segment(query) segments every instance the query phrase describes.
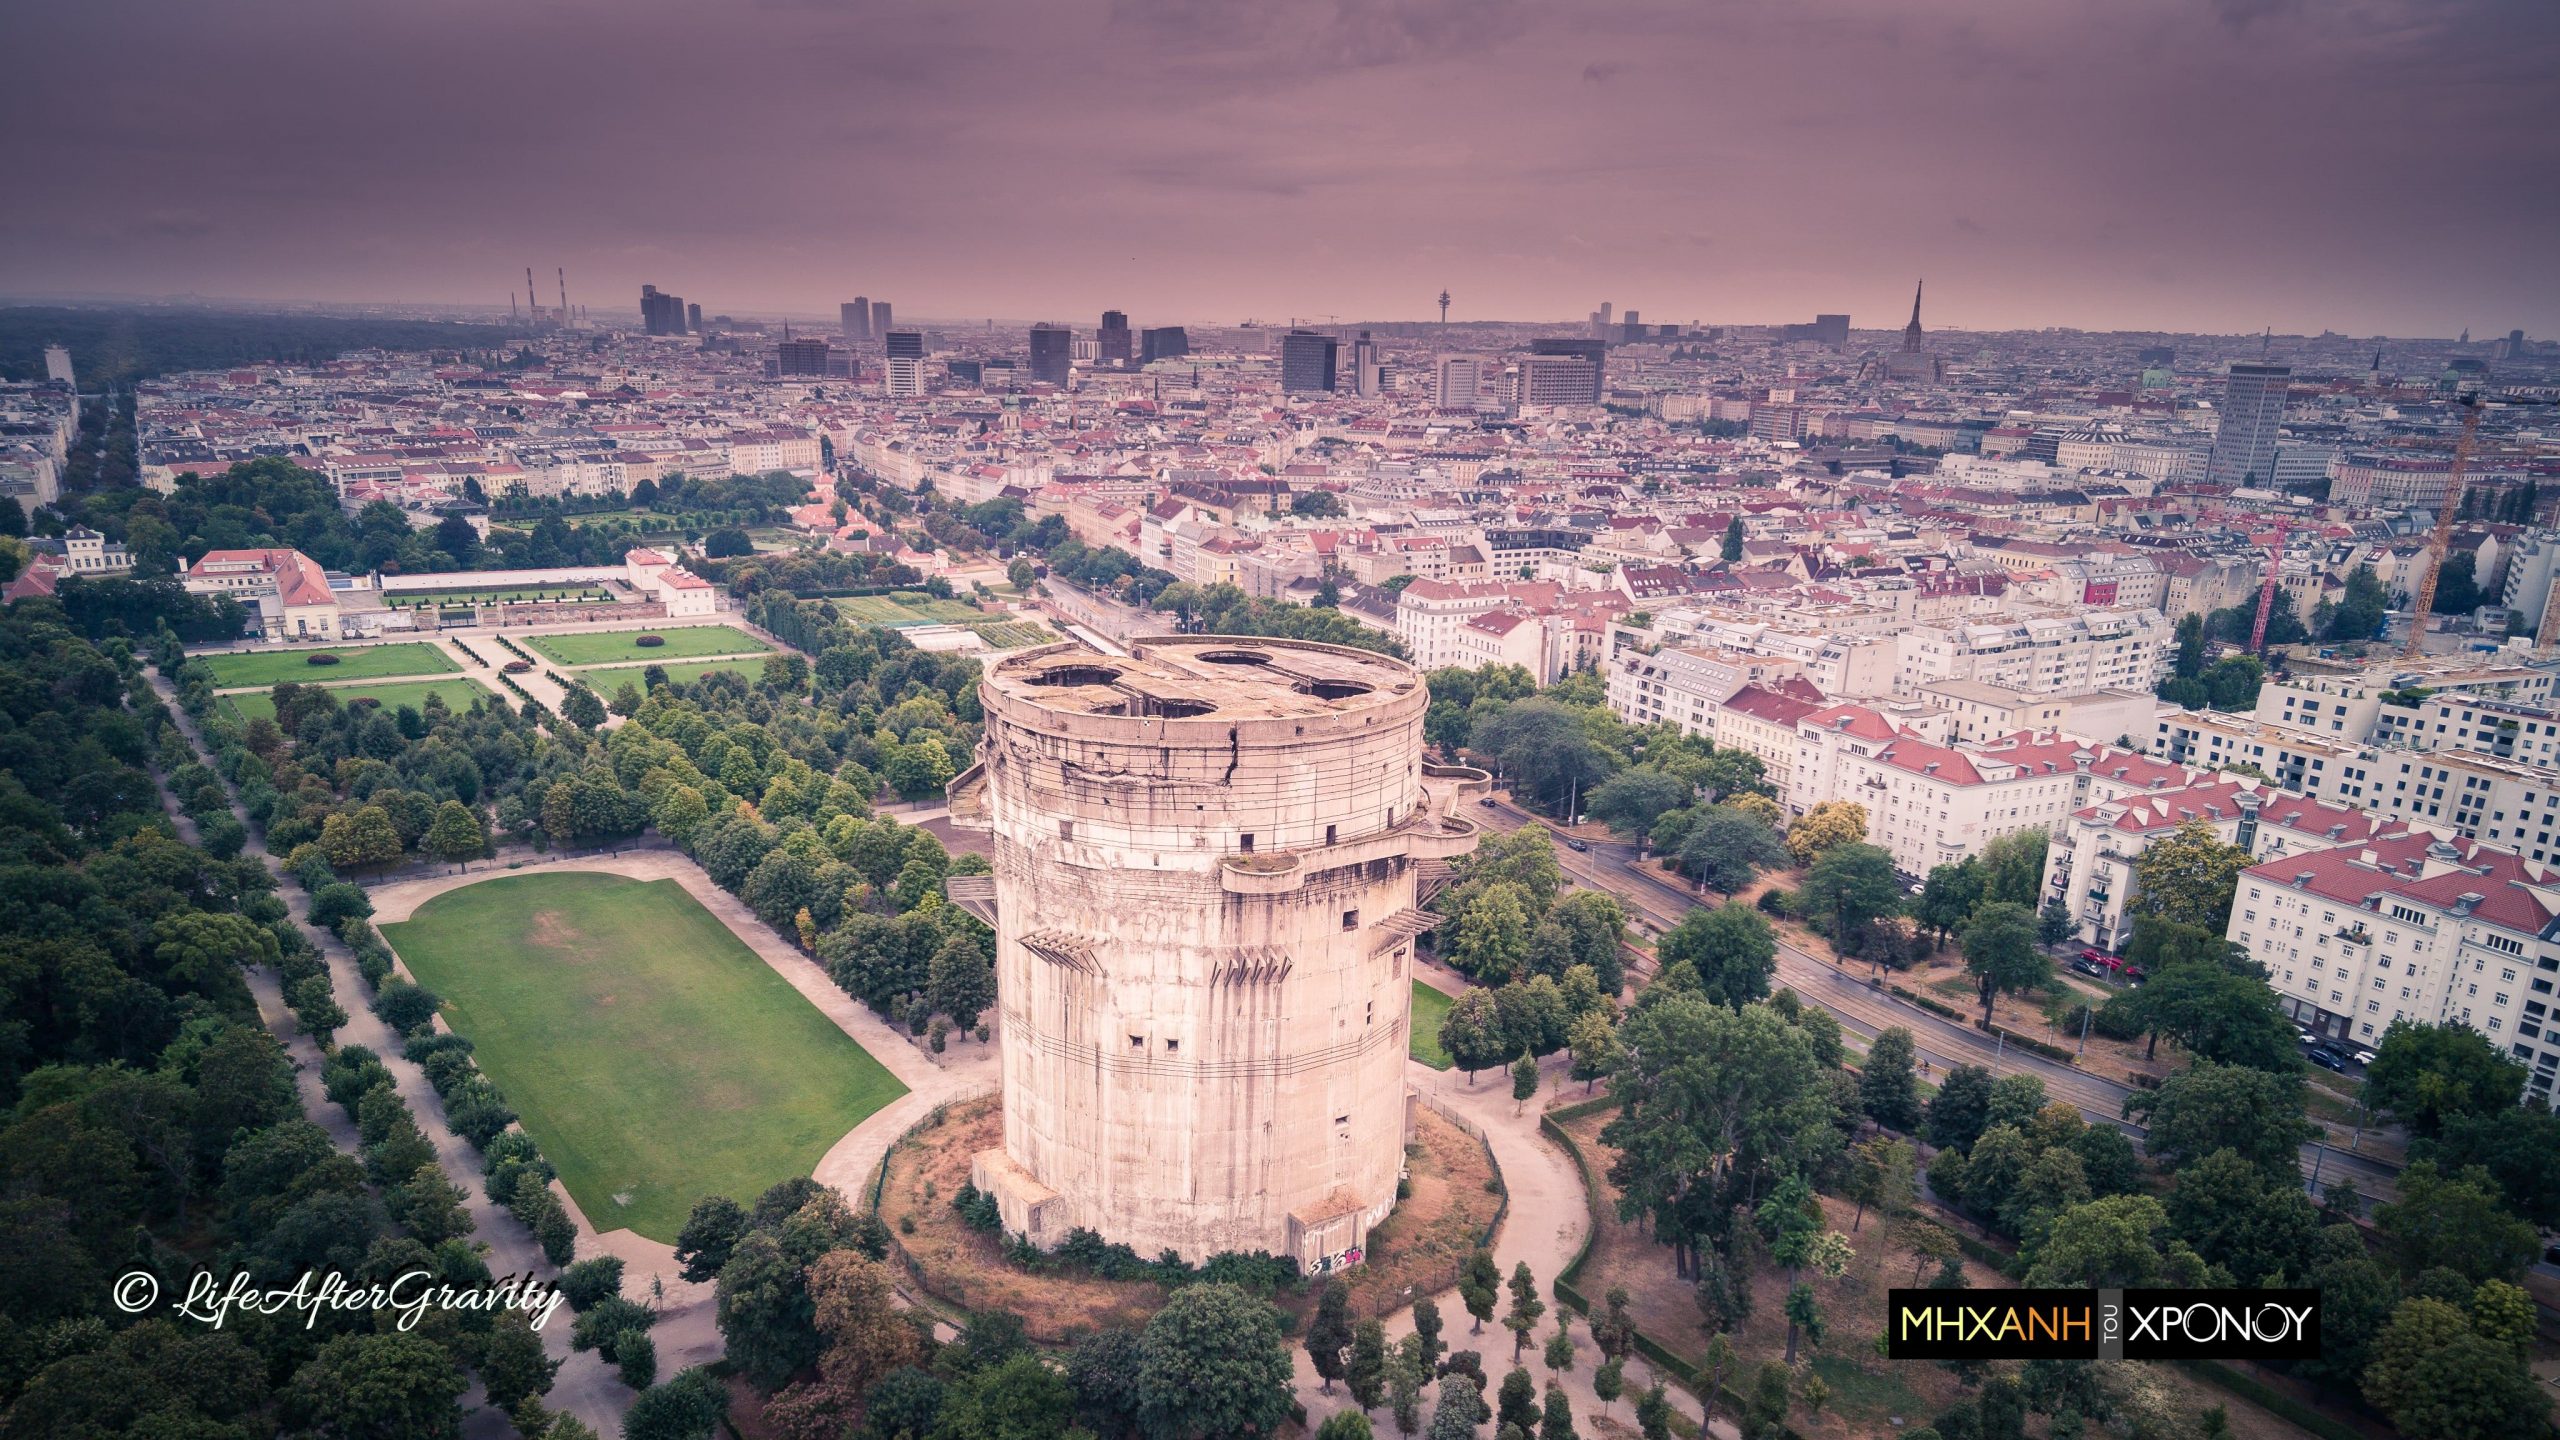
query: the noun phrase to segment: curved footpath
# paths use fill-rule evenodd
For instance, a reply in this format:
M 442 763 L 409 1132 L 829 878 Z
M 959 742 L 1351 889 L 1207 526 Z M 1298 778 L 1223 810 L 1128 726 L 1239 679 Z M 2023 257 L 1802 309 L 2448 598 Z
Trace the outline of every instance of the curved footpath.
M 1553 1281 L 1583 1245 L 1590 1229 L 1589 1204 L 1578 1166 L 1539 1129 L 1541 1110 L 1513 1102 L 1507 1069 L 1480 1072 L 1472 1086 L 1461 1070 L 1439 1071 L 1413 1061 L 1408 1068 L 1408 1084 L 1479 1127 L 1501 1170 L 1510 1203 L 1494 1244 L 1494 1259 L 1506 1280 L 1518 1263 L 1527 1263 L 1548 1308 L 1521 1359 L 1543 1390 L 1550 1377 L 1539 1356 L 1560 1315 L 1570 1318 L 1577 1351 L 1573 1369 L 1560 1379 L 1579 1428 L 1590 1434 L 1589 1418 L 1602 1412 L 1590 1382 L 1602 1359 L 1585 1318 L 1574 1314 L 1554 1296 Z M 1436 1295 L 1447 1350 L 1476 1349 L 1483 1356 L 1492 1389 L 1512 1366 L 1509 1333 L 1497 1324 L 1508 1294 L 1481 1335 L 1469 1335 L 1470 1318 L 1453 1287 Z M 1639 1356 L 1630 1356 L 1625 1368 L 1626 1392 L 1608 1413 L 1632 1431 L 1634 1398 L 1659 1378 L 1673 1407 L 1694 1425 L 1704 1414 L 1696 1397 Z M 1297 1397 L 1306 1409 L 1310 1432 L 1337 1411 L 1356 1407 L 1341 1383 L 1327 1396 L 1302 1343 L 1292 1342 Z M 1567 1079 L 1570 1056 L 1559 1055 L 1542 1064 L 1541 1102 Z M 1463 981 L 1425 966 L 1416 969 L 1424 983 L 1454 996 L 1464 988 Z M 1389 1344 L 1413 1332 L 1409 1306 L 1384 1320 Z M 1711 1431 L 1718 1440 L 1735 1440 L 1737 1431 L 1721 1413 Z M 1383 1407 L 1370 1418 L 1381 1427 L 1392 1428 Z M 1424 1412 L 1427 1420 L 1436 1391 L 1426 1391 Z

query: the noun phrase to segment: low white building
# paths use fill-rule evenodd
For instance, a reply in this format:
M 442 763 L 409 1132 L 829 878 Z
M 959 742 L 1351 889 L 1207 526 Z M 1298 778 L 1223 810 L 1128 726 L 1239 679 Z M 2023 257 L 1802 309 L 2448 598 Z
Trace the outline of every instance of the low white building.
M 315 561 L 295 549 L 217 550 L 208 552 L 186 570 L 182 584 L 190 593 L 228 595 L 257 614 L 260 634 L 276 641 L 303 639 L 331 640 L 340 638 L 339 600 L 324 569 Z
M 2076 810 L 2049 850 L 2041 896 L 2044 901 L 2060 901 L 2069 910 L 2082 943 L 2108 950 L 2120 950 L 2131 934 L 2128 906 L 2134 887 L 2134 864 L 2153 841 L 2194 820 L 2210 825 L 2219 840 L 2242 847 L 2263 860 L 2368 840 L 2382 826 L 2377 816 L 2363 809 L 2268 789 L 2253 780 L 2219 776 L 2188 786 L 2119 795 Z
M 1910 695 L 1926 686 L 1948 680 L 1976 680 L 2029 692 L 2055 694 L 2105 690 L 2151 690 L 2172 652 L 2173 629 L 2156 609 L 2115 609 L 2028 617 L 2004 621 L 1941 622 L 1915 625 L 1902 635 L 1896 693 Z

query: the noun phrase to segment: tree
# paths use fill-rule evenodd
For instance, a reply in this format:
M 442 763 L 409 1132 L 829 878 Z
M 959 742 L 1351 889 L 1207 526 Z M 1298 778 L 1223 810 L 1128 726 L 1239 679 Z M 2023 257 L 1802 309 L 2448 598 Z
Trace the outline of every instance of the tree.
M 1785 1300 L 1784 1310 L 1788 1323 L 1785 1357 L 1785 1363 L 1791 1367 L 1795 1362 L 1799 1338 L 1818 1348 L 1826 1332 L 1825 1321 L 1811 1285 L 1807 1283 L 1798 1283 L 1791 1288 Z
M 716 1279 L 748 1229 L 748 1218 L 742 1206 L 725 1196 L 711 1195 L 696 1201 L 677 1237 L 674 1253 L 682 1268 L 680 1277 L 689 1282 L 700 1283 Z
M 1542 1351 L 1542 1361 L 1550 1372 L 1561 1373 L 1570 1372 L 1577 1352 L 1569 1329 L 1569 1316 L 1559 1311 L 1559 1327 L 1549 1338 Z
M 2241 1286 L 2264 1286 L 2307 1273 L 2314 1261 L 2320 1217 L 2290 1176 L 2274 1179 L 2234 1152 L 2218 1151 L 2179 1171 L 2166 1207 L 2173 1231 L 2207 1261 L 2228 1270 Z
M 284 1410 L 292 1424 L 323 1435 L 384 1437 L 388 1440 L 448 1440 L 461 1434 L 460 1398 L 467 1386 L 467 1376 L 440 1345 L 417 1334 L 352 1334 L 329 1341 L 296 1372 L 284 1397 Z
M 2002 901 L 2033 908 L 2041 890 L 2049 840 L 2043 831 L 2019 831 L 1988 841 L 1978 859 L 1983 881 L 1983 901 Z
M 1577 1432 L 1574 1426 L 1569 1400 L 1560 1386 L 1550 1382 L 1545 1389 L 1537 1440 L 1577 1440 Z
M 2378 637 L 2389 610 L 2388 594 L 2379 578 L 2369 566 L 2360 566 L 2348 575 L 2344 596 L 2333 609 L 2324 638 L 2339 641 L 2364 641 Z
M 2480 1032 L 2458 1023 L 2426 1024 L 2395 1019 L 2386 1031 L 2366 1072 L 2363 1099 L 2375 1111 L 2386 1113 L 2421 1139 L 2439 1138 L 2458 1117 L 2486 1115 L 2513 1108 L 2526 1080 L 2526 1066 L 2506 1056 Z
M 1442 1018 L 1438 1033 L 1439 1042 L 1454 1064 L 1467 1074 L 1470 1085 L 1477 1071 L 1500 1064 L 1510 1050 L 1504 1039 L 1492 991 L 1481 987 L 1470 987 L 1459 995 Z
M 2248 851 L 2219 840 L 2210 822 L 2198 818 L 2185 821 L 2169 834 L 2152 840 L 2133 863 L 2135 890 L 2127 905 L 2132 914 L 2155 916 L 2220 934 L 2227 926 L 2239 874 L 2255 862 Z
M 693 1366 L 642 1393 L 624 1417 L 623 1440 L 710 1440 L 727 1411 L 728 1391 L 708 1370 Z
M 944 942 L 934 955 L 929 974 L 929 1000 L 934 1008 L 950 1016 L 956 1027 L 964 1033 L 975 1027 L 981 1014 L 995 1002 L 995 975 L 984 949 L 972 938 L 956 935 Z
M 1720 544 L 1720 558 L 1727 562 L 1738 562 L 1743 558 L 1745 529 L 1742 516 L 1738 514 L 1730 516 Z
M 1814 861 L 1797 899 L 1805 914 L 1826 917 L 1834 945 L 1843 945 L 1865 925 L 1896 913 L 1904 896 L 1888 851 L 1858 842 L 1845 842 L 1829 847 Z
M 1909 1133 L 1917 1128 L 1922 1114 L 1913 1066 L 1917 1048 L 1910 1030 L 1896 1026 L 1880 1031 L 1870 1044 L 1859 1074 L 1860 1103 L 1865 1115 L 1880 1126 Z
M 1387 1375 L 1387 1395 L 1391 1416 L 1400 1435 L 1410 1437 L 1421 1429 L 1420 1396 L 1432 1368 L 1424 1357 L 1418 1337 L 1408 1336 L 1390 1352 Z
M 1489 1249 L 1479 1247 L 1470 1253 L 1460 1272 L 1458 1286 L 1463 1304 L 1473 1321 L 1470 1334 L 1481 1334 L 1484 1323 L 1492 1319 L 1502 1279 Z
M 1626 985 L 1622 952 L 1626 929 L 1626 911 L 1614 897 L 1597 891 L 1583 890 L 1566 897 L 1554 905 L 1547 917 L 1563 935 L 1567 949 L 1565 972 L 1575 965 L 1589 966 L 1600 994 L 1614 999 Z
M 1291 1366 L 1274 1307 L 1229 1283 L 1201 1283 L 1177 1289 L 1142 1331 L 1138 1397 L 1141 1426 L 1153 1440 L 1198 1440 L 1255 1433 L 1270 1435 L 1288 1412 L 1291 1402 Z
M 2053 974 L 2050 960 L 2038 946 L 2034 915 L 2023 906 L 2003 900 L 1984 903 L 1963 935 L 1961 943 L 1969 972 L 1975 977 L 1982 1006 L 1982 1024 L 1989 1027 L 1997 994 L 2018 993 L 2047 983 Z
M 1315 1432 L 1316 1440 L 1371 1440 L 1375 1432 L 1367 1415 L 1358 1410 L 1344 1410 L 1327 1417 Z
M 1926 878 L 1922 891 L 1913 908 L 1914 918 L 1935 934 L 1937 944 L 1943 946 L 1954 932 L 1964 927 L 1983 898 L 1984 884 L 1981 868 L 1970 858 L 1963 862 L 1934 867 Z
M 2160 1284 L 2169 1274 L 2159 1241 L 2167 1229 L 2167 1217 L 2159 1202 L 2146 1195 L 2105 1197 L 2074 1205 L 2054 1217 L 2044 1240 L 2034 1247 L 2026 1283 L 2035 1287 L 2146 1288 Z
M 373 868 L 397 862 L 404 850 L 388 811 L 378 805 L 366 805 L 351 812 L 343 811 L 330 815 L 323 825 L 319 843 L 332 868 L 341 872 Z
M 1373 1318 L 1361 1320 L 1354 1326 L 1345 1368 L 1346 1385 L 1354 1401 L 1364 1411 L 1373 1410 L 1385 1400 L 1387 1376 L 1387 1350 L 1382 1323 Z
M 1930 1145 L 1943 1149 L 1969 1150 L 1988 1124 L 1993 1078 L 1987 1068 L 1959 1064 L 1946 1072 L 1936 1096 L 1928 1103 L 1925 1138 Z
M 1642 844 L 1663 814 L 1688 805 L 1695 794 L 1692 784 L 1659 769 L 1640 768 L 1624 771 L 1593 789 L 1585 801 L 1585 811 L 1593 818 Z
M 1443 1324 L 1436 1303 L 1428 1296 L 1417 1297 L 1412 1308 L 1412 1316 L 1415 1334 L 1423 1343 L 1425 1359 L 1436 1365 L 1446 1347 L 1441 1339 Z
M 466 873 L 468 860 L 482 854 L 486 848 L 486 837 L 477 815 L 458 800 L 448 800 L 439 805 L 422 841 L 422 848 L 438 859 L 459 865 Z
M 1499 881 L 1481 889 L 1451 923 L 1450 964 L 1484 984 L 1499 985 L 1526 972 L 1529 960 L 1532 929 L 1529 896 L 1521 886 Z
M 1347 1374 L 1347 1353 L 1353 1339 L 1348 1311 L 1349 1291 L 1343 1281 L 1336 1277 L 1325 1283 L 1305 1338 L 1305 1347 L 1321 1380 L 1324 1394 L 1331 1394 L 1333 1382 Z
M 2412 1279 L 2435 1267 L 2452 1270 L 2475 1284 L 2484 1280 L 2519 1281 L 2539 1251 L 2534 1227 L 2505 1211 L 2486 1170 L 2476 1169 L 2448 1176 L 2430 1161 L 2413 1161 L 2398 1177 L 2398 1200 L 2375 1207 L 2375 1228 L 2390 1242 L 2404 1277 Z
M 1535 1281 L 1525 1261 L 1517 1263 L 1506 1285 L 1511 1299 L 1501 1323 L 1515 1335 L 1515 1362 L 1523 1351 L 1538 1319 L 1545 1313 L 1545 1304 L 1539 1297 Z
M 1742 1417 L 1741 1432 L 1748 1440 L 1773 1440 L 1785 1431 L 1785 1417 L 1791 1405 L 1790 1371 L 1778 1362 L 1764 1362 L 1755 1373 L 1752 1389 Z
M 2218 1150 L 2234 1150 L 2270 1177 L 2291 1177 L 2298 1169 L 2298 1147 L 2317 1133 L 2303 1117 L 2302 1081 L 2298 1072 L 2282 1074 L 2199 1061 L 2183 1072 L 2171 1076 L 2156 1090 L 2134 1092 L 2125 1103 L 2126 1116 L 2146 1118 L 2149 1126 L 2144 1148 L 2154 1159 L 2174 1169 L 2200 1160 Z
M 2417 1296 L 2402 1302 L 2375 1343 L 2363 1384 L 2365 1396 L 2405 1434 L 2452 1437 L 2456 1440 L 2537 1440 L 2548 1434 L 2547 1404 L 2529 1372 L 2501 1345 L 2478 1332 L 2473 1319 L 2445 1300 Z
M 1703 810 L 1680 843 L 1679 860 L 1682 869 L 1704 887 L 1730 896 L 1751 884 L 1761 870 L 1785 864 L 1790 851 L 1771 828 L 1761 820 L 1730 805 L 1714 805 Z
M 2149 1035 L 2153 1053 L 2160 1036 L 2171 1036 L 2199 1058 L 2279 1072 L 2300 1068 L 2294 1031 L 2260 969 L 2217 931 L 2185 925 L 2154 916 L 2137 917 L 2126 957 L 2147 972 L 2146 984 L 2109 999 L 2104 1012 L 2109 1020 L 2139 1027 Z
M 799 1266 L 786 1257 L 772 1233 L 755 1229 L 739 1239 L 718 1276 L 716 1320 L 730 1361 L 759 1388 L 770 1391 L 815 1359 L 820 1348 L 812 1304 Z
M 1748 906 L 1729 903 L 1713 909 L 1693 908 L 1659 940 L 1656 956 L 1665 971 L 1684 963 L 1694 972 L 1699 993 L 1712 1002 L 1734 1008 L 1768 997 L 1778 947 L 1769 921 Z
M 606 707 L 591 689 L 582 684 L 573 683 L 565 688 L 560 713 L 568 722 L 583 729 L 592 730 L 602 725 L 607 717 Z
M 1476 721 L 1469 741 L 1474 750 L 1493 757 L 1512 780 L 1514 793 L 1523 793 L 1553 814 L 1576 792 L 1588 792 L 1610 777 L 1619 761 L 1595 739 L 1582 714 L 1563 702 L 1541 696 L 1517 701 Z
M 1533 1097 L 1539 1088 L 1540 1075 L 1535 1058 L 1525 1047 L 1511 1068 L 1512 1089 L 1515 1100 L 1515 1114 L 1525 1105 L 1526 1100 Z
M 2440 1137 L 2417 1140 L 2410 1148 L 2411 1159 L 2435 1161 L 2444 1171 L 2457 1173 L 2475 1165 L 2490 1174 L 2509 1209 L 2542 1228 L 2560 1228 L 2560 1118 L 2543 1111 L 2508 1106 L 2486 1114 L 2458 1114 L 2443 1122 Z
M 1658 1382 L 1637 1399 L 1635 1411 L 1640 1434 L 1647 1440 L 1667 1440 L 1671 1433 L 1670 1421 L 1673 1411 L 1664 1385 Z M 1707 1418 L 1712 1421 L 1714 1401 L 1711 1397 L 1707 1403 Z M 1710 1346 L 1724 1338 L 1718 1335 Z
M 1818 803 L 1790 827 L 1785 840 L 1787 847 L 1800 864 L 1810 865 L 1838 846 L 1864 843 L 1867 833 L 1867 812 L 1862 805 L 1847 801 L 1827 800 Z
M 490 1401 L 501 1409 L 513 1411 L 524 1401 L 549 1392 L 561 1362 L 548 1358 L 541 1334 L 533 1330 L 526 1312 L 511 1310 L 498 1314 L 484 1343 L 481 1359 L 476 1368 Z
M 1569 1037 L 1569 1047 L 1573 1056 L 1572 1076 L 1586 1081 L 1586 1092 L 1601 1078 L 1612 1072 L 1623 1057 L 1623 1048 L 1618 1044 L 1616 1024 L 1605 1010 L 1594 1009 L 1573 1022 Z
M 1910 1144 L 1879 1134 L 1851 1147 L 1844 1193 L 1856 1203 L 1852 1233 L 1856 1233 L 1862 1223 L 1864 1211 L 1872 1205 L 1881 1214 L 1896 1213 L 1908 1204 L 1914 1185 L 1914 1155 Z

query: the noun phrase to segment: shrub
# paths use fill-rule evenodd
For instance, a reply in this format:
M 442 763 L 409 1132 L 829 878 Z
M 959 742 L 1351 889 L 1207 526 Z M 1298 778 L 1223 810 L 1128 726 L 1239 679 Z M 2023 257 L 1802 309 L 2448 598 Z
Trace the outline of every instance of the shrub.
M 309 915 L 310 923 L 323 928 L 336 928 L 341 920 L 369 916 L 372 912 L 371 902 L 360 887 L 343 881 L 330 881 L 319 886 L 312 894 Z
M 375 1013 L 396 1031 L 405 1035 L 429 1026 L 440 1003 L 433 993 L 405 979 L 393 978 L 378 986 L 373 1008 Z
M 1000 1230 L 1002 1222 L 1000 1210 L 994 1196 L 977 1190 L 972 1182 L 965 1181 L 953 1199 L 953 1207 L 964 1223 L 974 1230 L 991 1234 Z
M 532 662 L 520 659 L 508 661 L 502 668 L 502 674 L 511 675 L 529 673 L 535 668 Z
M 665 644 L 664 637 L 656 634 L 643 634 L 636 637 L 634 643 L 638 648 L 658 648 Z
M 574 1311 L 585 1312 L 606 1298 L 619 1296 L 624 1272 L 624 1260 L 614 1256 L 600 1256 L 575 1263 L 562 1272 L 558 1286 Z
M 1792 916 L 1794 907 L 1794 894 L 1783 887 L 1772 886 L 1761 894 L 1755 903 L 1757 908 L 1765 914 L 1783 918 Z
M 333 666 L 340 663 L 340 657 L 336 654 L 324 651 L 312 652 L 306 659 L 306 664 L 314 666 Z

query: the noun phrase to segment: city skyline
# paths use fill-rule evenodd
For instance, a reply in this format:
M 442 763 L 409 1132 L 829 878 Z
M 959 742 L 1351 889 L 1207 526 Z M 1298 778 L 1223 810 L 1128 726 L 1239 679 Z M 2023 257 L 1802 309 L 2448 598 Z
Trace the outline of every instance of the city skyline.
M 847 295 L 888 290 L 908 314 L 1048 317 L 1086 328 L 1107 307 L 1146 323 L 1429 319 L 1447 288 L 1452 319 L 1569 320 L 1608 299 L 1664 322 L 1779 323 L 1842 310 L 1879 329 L 1928 275 L 1932 331 L 2036 328 L 2415 335 L 2560 330 L 2560 297 L 2533 279 L 2560 232 L 2560 100 L 2541 79 L 2560 58 L 2560 14 L 2500 4 L 2307 6 L 2239 0 L 2119 10 L 1989 3 L 1921 17 L 1858 0 L 1715 13 L 1618 3 L 1559 17 L 1511 4 L 1328 5 L 1296 10 L 1100 1 L 1034 9 L 982 6 L 893 14 L 782 4 L 712 18 L 657 5 L 512 14 L 473 2 L 423 18 L 254 3 L 213 12 L 138 3 L 14 19 L 30 80 L 0 101 L 21 150 L 20 203 L 0 223 L 0 285 L 20 296 L 197 294 L 246 301 L 498 305 L 530 263 L 604 318 L 650 282 L 721 313 L 833 315 Z

